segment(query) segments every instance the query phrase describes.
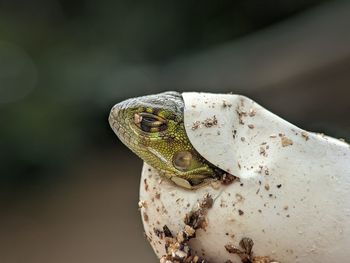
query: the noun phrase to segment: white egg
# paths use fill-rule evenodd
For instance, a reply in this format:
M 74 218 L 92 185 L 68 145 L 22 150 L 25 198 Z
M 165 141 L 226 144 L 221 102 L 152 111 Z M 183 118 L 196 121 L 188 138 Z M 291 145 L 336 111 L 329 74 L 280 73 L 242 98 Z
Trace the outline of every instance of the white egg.
M 286 263 L 293 262 L 347 262 L 350 256 L 350 169 L 350 150 L 349 145 L 341 141 L 319 134 L 306 132 L 270 112 L 244 96 L 201 93 L 183 93 L 185 105 L 184 118 L 186 131 L 191 142 L 197 150 L 206 160 L 240 179 L 228 185 L 208 185 L 196 190 L 185 190 L 159 175 L 157 171 L 145 164 L 143 168 L 140 191 L 140 206 L 145 232 L 156 254 L 160 257 L 166 254 L 164 235 L 160 234 L 165 224 L 174 235 L 185 228 L 184 219 L 209 192 L 215 202 L 206 215 L 207 227 L 197 230 L 196 235 L 190 242 L 191 249 L 199 256 L 210 262 L 242 262 L 237 254 L 228 252 L 225 246 L 230 245 L 240 248 L 239 242 L 246 237 L 254 241 L 253 256 L 259 256 Z

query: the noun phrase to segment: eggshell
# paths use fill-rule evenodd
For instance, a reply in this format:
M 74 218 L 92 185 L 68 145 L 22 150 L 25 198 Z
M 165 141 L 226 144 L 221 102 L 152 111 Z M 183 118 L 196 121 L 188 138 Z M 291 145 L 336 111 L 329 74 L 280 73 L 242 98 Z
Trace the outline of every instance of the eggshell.
M 198 230 L 195 238 L 189 241 L 193 250 L 210 262 L 241 261 L 237 255 L 228 253 L 224 246 L 230 244 L 239 247 L 240 240 L 246 236 L 254 241 L 253 253 L 257 256 L 267 256 L 280 262 L 348 262 L 350 255 L 350 179 L 350 150 L 349 145 L 341 141 L 319 134 L 307 132 L 293 125 L 270 112 L 248 98 L 237 95 L 199 93 L 183 93 L 185 105 L 184 118 L 186 131 L 192 144 L 201 155 L 216 166 L 240 178 L 240 180 L 229 185 L 216 187 L 208 185 L 196 190 L 187 190 L 181 188 L 159 175 L 157 171 L 145 164 L 143 169 L 140 190 L 140 208 L 146 234 L 154 250 L 159 257 L 165 254 L 165 239 L 155 234 L 165 225 L 175 234 L 184 227 L 184 218 L 208 192 L 213 197 L 214 203 L 207 215 L 208 224 L 205 230 Z

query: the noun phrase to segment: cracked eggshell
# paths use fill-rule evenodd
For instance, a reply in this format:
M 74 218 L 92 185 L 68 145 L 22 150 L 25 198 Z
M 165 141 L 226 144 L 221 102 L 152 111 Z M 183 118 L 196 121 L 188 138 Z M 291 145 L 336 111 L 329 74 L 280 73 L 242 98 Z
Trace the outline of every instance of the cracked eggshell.
M 183 93 L 185 105 L 184 118 L 186 131 L 192 144 L 201 155 L 216 166 L 240 178 L 240 182 L 236 182 L 216 189 L 209 185 L 194 191 L 182 189 L 160 176 L 157 171 L 145 164 L 142 174 L 140 193 L 140 206 L 146 234 L 152 246 L 159 257 L 165 254 L 164 239 L 155 234 L 166 224 L 174 234 L 184 227 L 183 219 L 208 192 L 214 199 L 214 204 L 207 214 L 208 225 L 206 230 L 199 230 L 195 239 L 190 241 L 192 248 L 201 256 L 212 262 L 224 262 L 229 259 L 233 262 L 241 262 L 238 257 L 227 252 L 224 246 L 230 244 L 239 247 L 239 241 L 244 237 L 250 237 L 254 242 L 253 253 L 257 256 L 267 256 L 281 262 L 347 262 L 350 255 L 350 184 L 350 149 L 348 144 L 335 139 L 318 134 L 306 132 L 275 115 L 248 98 L 237 95 L 231 95 L 200 93 Z

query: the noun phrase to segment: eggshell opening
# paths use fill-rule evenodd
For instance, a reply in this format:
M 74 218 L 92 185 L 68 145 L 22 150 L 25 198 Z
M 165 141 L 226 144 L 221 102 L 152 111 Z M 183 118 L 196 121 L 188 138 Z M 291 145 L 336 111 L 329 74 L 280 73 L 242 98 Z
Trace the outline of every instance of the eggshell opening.
M 239 241 L 246 236 L 254 241 L 253 254 L 259 256 L 267 256 L 282 262 L 347 262 L 349 257 L 350 235 L 350 145 L 332 138 L 304 131 L 275 115 L 248 98 L 237 95 L 198 93 L 183 93 L 185 105 L 184 118 L 187 133 L 192 144 L 202 156 L 222 169 L 240 178 L 239 182 L 217 188 L 206 186 L 194 191 L 181 188 L 159 175 L 157 171 L 145 164 L 142 174 L 140 190 L 140 207 L 146 235 L 159 258 L 165 254 L 165 240 L 155 234 L 166 224 L 174 234 L 184 227 L 183 219 L 208 192 L 214 197 L 214 204 L 207 214 L 208 225 L 205 230 L 199 230 L 195 239 L 190 241 L 193 250 L 211 262 L 224 262 L 228 260 L 235 262 L 241 262 L 238 256 L 227 252 L 224 245 L 231 244 L 239 248 Z

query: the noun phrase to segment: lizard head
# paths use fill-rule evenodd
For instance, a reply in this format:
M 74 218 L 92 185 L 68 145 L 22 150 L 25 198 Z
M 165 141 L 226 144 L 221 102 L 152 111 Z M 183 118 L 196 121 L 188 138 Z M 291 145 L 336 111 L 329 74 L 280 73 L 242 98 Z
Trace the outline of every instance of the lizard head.
M 115 105 L 110 112 L 109 123 L 116 134 L 122 142 L 143 160 L 182 187 L 189 188 L 200 184 L 208 178 L 215 177 L 216 169 L 209 163 L 201 157 L 191 144 L 186 134 L 183 118 L 184 103 L 181 94 L 174 92 L 165 92 L 165 93 L 129 99 Z

